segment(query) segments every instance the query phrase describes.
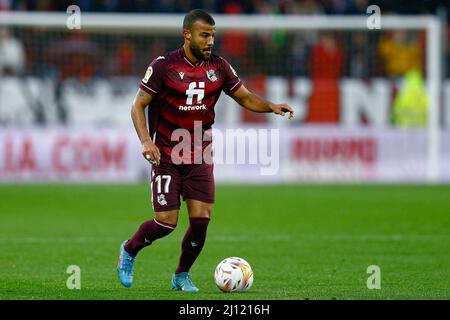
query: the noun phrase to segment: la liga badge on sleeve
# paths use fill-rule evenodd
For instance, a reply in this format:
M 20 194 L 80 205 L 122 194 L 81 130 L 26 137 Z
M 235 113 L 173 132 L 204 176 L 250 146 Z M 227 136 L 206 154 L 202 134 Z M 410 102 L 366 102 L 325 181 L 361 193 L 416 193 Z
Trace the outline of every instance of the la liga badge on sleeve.
M 153 70 L 152 66 L 149 66 L 147 69 L 147 70 L 143 79 L 141 80 L 145 83 L 147 83 L 151 76 L 153 72 Z

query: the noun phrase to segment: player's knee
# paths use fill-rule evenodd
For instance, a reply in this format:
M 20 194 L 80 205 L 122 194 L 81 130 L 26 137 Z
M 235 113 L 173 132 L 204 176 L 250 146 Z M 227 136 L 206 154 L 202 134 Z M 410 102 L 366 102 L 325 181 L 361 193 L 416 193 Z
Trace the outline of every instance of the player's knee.
M 190 216 L 192 217 L 203 218 L 211 218 L 212 209 L 212 205 L 205 205 L 207 206 L 202 206 L 196 209 L 194 213 Z
M 156 220 L 162 223 L 168 224 L 174 226 L 174 228 L 177 224 L 178 218 L 178 210 L 174 210 L 172 211 L 156 212 L 155 215 Z
M 211 218 L 212 209 L 212 205 L 210 206 L 208 206 L 204 208 L 201 216 L 207 218 Z
M 188 209 L 189 215 L 192 218 L 210 218 L 211 216 L 213 205 L 212 203 L 208 203 L 196 200 L 187 199 L 186 201 Z

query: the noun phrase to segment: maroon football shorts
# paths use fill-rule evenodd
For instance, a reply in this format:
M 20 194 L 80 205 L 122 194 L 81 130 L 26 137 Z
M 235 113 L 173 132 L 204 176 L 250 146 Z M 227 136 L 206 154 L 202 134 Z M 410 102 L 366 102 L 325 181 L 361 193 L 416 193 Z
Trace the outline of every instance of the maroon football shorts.
M 171 163 L 161 162 L 160 165 L 153 165 L 151 178 L 152 200 L 152 205 L 155 212 L 177 210 L 180 208 L 180 196 L 182 196 L 183 200 L 188 199 L 197 200 L 208 203 L 214 203 L 214 195 L 215 189 L 214 185 L 213 164 L 184 164 L 176 165 Z

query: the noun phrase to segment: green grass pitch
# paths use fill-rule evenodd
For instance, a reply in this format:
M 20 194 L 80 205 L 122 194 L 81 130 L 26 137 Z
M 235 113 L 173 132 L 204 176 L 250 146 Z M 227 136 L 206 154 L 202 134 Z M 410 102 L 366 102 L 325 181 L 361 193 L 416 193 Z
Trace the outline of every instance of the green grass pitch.
M 178 262 L 181 241 L 188 222 L 186 210 L 183 205 L 177 230 L 142 251 L 136 260 L 134 285 L 129 289 L 123 288 L 118 281 L 115 271 L 120 243 L 132 235 L 142 221 L 153 218 L 148 184 L 132 185 L 0 185 L 0 299 L 284 299 L 450 299 L 450 186 L 342 185 L 242 186 L 218 185 L 216 191 L 216 201 L 205 247 L 191 271 L 194 282 L 202 291 L 196 294 L 171 291 L 170 285 L 171 276 Z M 213 275 L 216 266 L 224 257 L 239 256 L 248 260 L 253 267 L 255 279 L 253 286 L 248 292 L 228 294 L 220 292 L 214 284 Z M 68 265 L 78 265 L 81 269 L 81 290 L 69 290 L 65 284 L 69 276 L 66 272 Z M 367 267 L 376 264 L 381 268 L 381 289 L 367 289 Z

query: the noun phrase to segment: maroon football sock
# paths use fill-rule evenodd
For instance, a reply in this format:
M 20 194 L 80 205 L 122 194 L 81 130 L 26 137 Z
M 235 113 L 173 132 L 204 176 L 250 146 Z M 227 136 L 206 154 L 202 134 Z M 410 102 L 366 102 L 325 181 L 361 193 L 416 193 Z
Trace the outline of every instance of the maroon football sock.
M 175 272 L 175 273 L 188 272 L 196 259 L 200 253 L 203 247 L 205 242 L 208 224 L 210 220 L 209 218 L 190 218 L 190 225 L 183 239 L 182 244 L 182 250 L 181 255 L 179 259 L 179 264 Z
M 142 224 L 132 238 L 125 244 L 125 249 L 129 254 L 133 255 L 137 255 L 138 252 L 145 247 L 150 245 L 152 242 L 169 234 L 173 231 L 176 226 L 166 223 L 159 222 L 154 219 L 153 220 L 147 221 Z

